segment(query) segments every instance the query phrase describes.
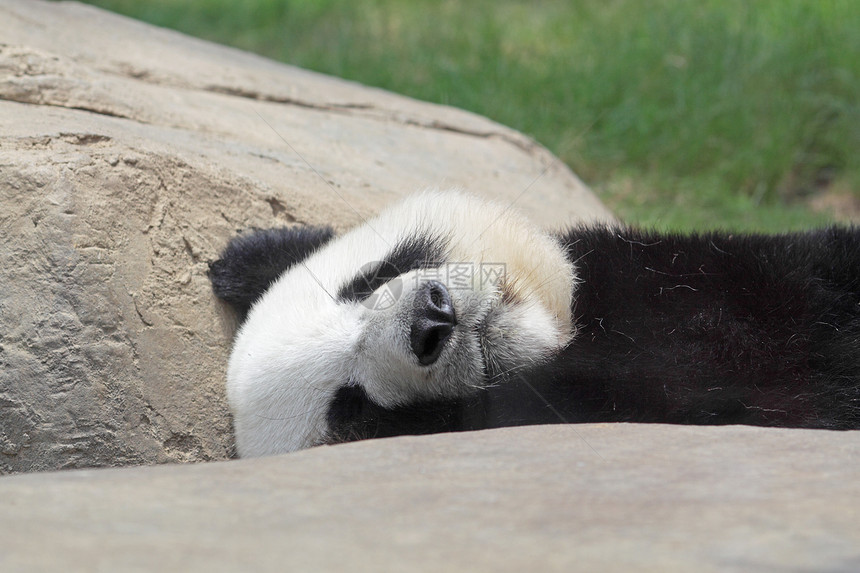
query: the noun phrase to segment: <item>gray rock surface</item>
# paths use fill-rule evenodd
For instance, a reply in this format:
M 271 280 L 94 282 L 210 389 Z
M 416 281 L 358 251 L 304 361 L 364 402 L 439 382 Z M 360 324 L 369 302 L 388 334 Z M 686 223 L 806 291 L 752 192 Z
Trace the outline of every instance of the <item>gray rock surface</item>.
M 571 172 L 543 148 L 518 133 L 473 114 L 429 104 L 306 71 L 157 28 L 76 3 L 29 0 L 0 0 L 0 473 L 75 467 L 225 459 L 233 444 L 222 387 L 233 323 L 212 297 L 205 273 L 207 264 L 240 229 L 323 222 L 344 230 L 401 196 L 429 186 L 456 186 L 515 205 L 545 225 L 611 216 Z
M 10 476 L 0 479 L 0 570 L 127 571 L 502 571 L 809 572 L 860 571 L 860 433 L 739 427 L 693 427 L 619 424 L 613 425 L 549 426 L 378 440 L 308 450 L 284 456 L 202 464 L 92 470 Z

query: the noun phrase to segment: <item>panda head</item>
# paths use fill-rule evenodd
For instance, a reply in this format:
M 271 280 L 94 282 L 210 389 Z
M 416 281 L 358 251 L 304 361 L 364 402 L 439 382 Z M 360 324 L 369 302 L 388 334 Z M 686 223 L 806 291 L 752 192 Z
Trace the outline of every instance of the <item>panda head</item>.
M 409 198 L 340 237 L 323 228 L 264 231 L 234 240 L 210 271 L 216 294 L 247 315 L 237 334 L 228 367 L 227 396 L 234 417 L 238 454 L 247 457 L 286 452 L 321 444 L 395 433 L 418 433 L 421 415 L 444 416 L 440 407 L 474 395 L 483 388 L 503 382 L 507 373 L 541 362 L 565 346 L 572 336 L 571 299 L 576 276 L 561 244 L 508 209 L 456 192 L 427 192 Z

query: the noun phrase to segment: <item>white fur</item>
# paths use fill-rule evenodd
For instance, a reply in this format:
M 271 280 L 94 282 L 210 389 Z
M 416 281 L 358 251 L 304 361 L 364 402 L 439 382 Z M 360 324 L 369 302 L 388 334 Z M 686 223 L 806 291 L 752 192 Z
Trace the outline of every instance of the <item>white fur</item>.
M 255 456 L 296 450 L 323 442 L 327 437 L 326 413 L 336 391 L 347 383 L 360 384 L 374 402 L 389 408 L 422 398 L 462 396 L 486 384 L 503 383 L 505 371 L 540 360 L 565 346 L 572 335 L 570 308 L 575 279 L 573 267 L 557 242 L 508 209 L 456 192 L 427 192 L 408 199 L 331 242 L 280 277 L 254 306 L 236 338 L 228 369 L 227 393 L 234 418 L 239 455 Z M 409 318 L 419 278 L 415 271 L 402 275 L 403 293 L 391 308 L 377 310 L 336 300 L 339 289 L 356 275 L 363 264 L 382 260 L 404 238 L 419 234 L 446 238 L 449 250 L 443 263 L 505 263 L 507 298 L 493 285 L 466 290 L 449 288 L 458 323 L 437 361 L 428 366 L 420 366 L 409 345 Z

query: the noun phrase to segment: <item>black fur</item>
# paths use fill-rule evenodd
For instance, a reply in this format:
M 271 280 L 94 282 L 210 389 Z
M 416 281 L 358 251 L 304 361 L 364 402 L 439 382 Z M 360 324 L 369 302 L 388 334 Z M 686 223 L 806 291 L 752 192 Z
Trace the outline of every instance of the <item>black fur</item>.
M 576 264 L 580 280 L 573 308 L 578 332 L 572 343 L 552 363 L 515 377 L 490 391 L 488 425 L 569 421 L 578 422 L 623 421 L 698 424 L 730 424 L 841 429 L 860 428 L 860 230 L 835 229 L 775 236 L 712 233 L 688 236 L 608 229 L 575 230 L 565 237 L 568 255 Z
M 328 441 L 332 443 L 406 435 L 417 435 L 488 428 L 485 414 L 485 408 L 480 395 L 467 398 L 422 401 L 394 408 L 385 408 L 372 401 L 362 387 L 355 385 L 347 385 L 339 389 L 327 413 L 327 422 L 329 426 Z
M 297 227 L 263 230 L 233 239 L 222 253 L 220 259 L 209 264 L 209 275 L 215 295 L 229 304 L 235 309 L 241 321 L 245 318 L 252 305 L 283 272 L 306 258 L 334 236 L 333 229 L 326 227 Z

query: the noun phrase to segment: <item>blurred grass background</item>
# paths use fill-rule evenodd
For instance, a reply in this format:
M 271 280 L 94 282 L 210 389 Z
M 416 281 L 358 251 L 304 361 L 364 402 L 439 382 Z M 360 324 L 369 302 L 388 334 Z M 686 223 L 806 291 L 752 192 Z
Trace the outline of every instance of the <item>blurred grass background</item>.
M 283 61 L 423 99 L 475 111 L 532 136 L 561 157 L 626 221 L 674 229 L 713 228 L 776 230 L 808 227 L 838 218 L 860 220 L 860 2 L 853 0 L 586 0 L 571 1 L 450 0 L 86 0 L 91 4 L 210 40 L 243 48 Z

